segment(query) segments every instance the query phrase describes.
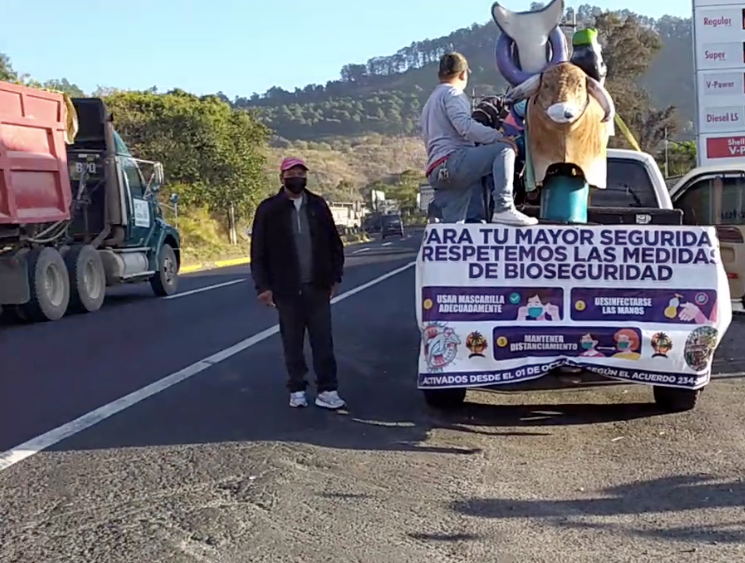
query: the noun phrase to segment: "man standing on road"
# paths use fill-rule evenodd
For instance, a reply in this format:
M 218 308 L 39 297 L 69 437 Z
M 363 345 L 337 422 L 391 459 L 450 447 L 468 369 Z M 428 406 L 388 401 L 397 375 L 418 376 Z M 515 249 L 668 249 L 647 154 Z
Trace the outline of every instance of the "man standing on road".
M 436 87 L 423 108 L 421 122 L 428 158 L 426 173 L 429 183 L 435 190 L 435 200 L 442 212 L 442 218 L 445 223 L 465 222 L 469 217 L 469 206 L 473 197 L 478 197 L 481 192 L 482 178 L 493 174 L 493 195 L 494 209 L 491 222 L 521 226 L 537 224 L 537 220 L 521 213 L 515 207 L 513 197 L 513 181 L 517 148 L 515 141 L 494 129 L 483 125 L 472 118 L 470 101 L 464 92 L 470 71 L 466 59 L 461 53 L 446 53 L 440 60 L 439 73 L 440 84 Z
M 309 336 L 317 385 L 316 406 L 338 410 L 346 405 L 337 392 L 337 366 L 333 348 L 330 300 L 342 279 L 344 263 L 344 247 L 330 210 L 324 200 L 306 189 L 308 166 L 299 158 L 284 158 L 280 168 L 281 190 L 261 203 L 256 211 L 251 238 L 251 270 L 259 300 L 266 305 L 277 307 L 286 366 L 289 378 L 290 407 L 307 407 L 305 375 L 309 372 L 304 355 L 304 342 L 306 330 Z

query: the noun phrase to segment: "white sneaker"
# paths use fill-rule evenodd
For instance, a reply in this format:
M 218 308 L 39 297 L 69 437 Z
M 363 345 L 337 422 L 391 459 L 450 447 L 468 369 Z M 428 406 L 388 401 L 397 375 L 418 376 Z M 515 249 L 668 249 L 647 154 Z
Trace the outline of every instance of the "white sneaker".
M 308 404 L 305 391 L 300 391 L 298 392 L 291 393 L 290 398 L 290 406 L 294 408 L 303 407 L 307 407 Z
M 316 406 L 333 410 L 340 409 L 346 405 L 345 401 L 341 399 L 337 391 L 327 391 L 319 393 L 315 400 Z
M 513 208 L 508 210 L 494 213 L 492 217 L 492 223 L 498 223 L 517 226 L 530 226 L 538 224 L 538 220 L 522 213 L 516 209 Z

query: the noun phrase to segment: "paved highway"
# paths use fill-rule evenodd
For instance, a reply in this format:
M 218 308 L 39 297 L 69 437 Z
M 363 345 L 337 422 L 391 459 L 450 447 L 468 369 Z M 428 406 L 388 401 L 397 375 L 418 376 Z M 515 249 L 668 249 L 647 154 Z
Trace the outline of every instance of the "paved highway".
M 696 412 L 661 416 L 652 409 L 650 391 L 640 386 L 593 392 L 500 396 L 473 392 L 463 412 L 446 416 L 427 410 L 414 386 L 418 334 L 415 328 L 412 267 L 419 237 L 349 247 L 346 278 L 333 311 L 342 393 L 349 403 L 349 412 L 289 409 L 274 312 L 257 305 L 245 266 L 186 276 L 177 298 L 155 300 L 146 286 L 118 289 L 101 312 L 44 325 L 20 326 L 0 320 L 0 453 L 0 532 L 0 563 L 234 562 L 267 563 L 302 562 L 451 562 L 732 562 L 745 560 L 745 355 L 743 321 L 736 318 L 715 363 L 719 379 L 708 388 Z

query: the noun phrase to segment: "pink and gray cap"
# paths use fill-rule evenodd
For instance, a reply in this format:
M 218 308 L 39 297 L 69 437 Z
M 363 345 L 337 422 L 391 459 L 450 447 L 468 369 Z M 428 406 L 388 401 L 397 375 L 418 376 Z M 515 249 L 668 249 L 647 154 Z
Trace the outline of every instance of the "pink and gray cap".
M 294 157 L 286 157 L 282 162 L 280 166 L 280 171 L 283 172 L 295 167 L 299 166 L 305 169 L 305 170 L 309 170 L 308 166 L 305 163 L 302 159 Z

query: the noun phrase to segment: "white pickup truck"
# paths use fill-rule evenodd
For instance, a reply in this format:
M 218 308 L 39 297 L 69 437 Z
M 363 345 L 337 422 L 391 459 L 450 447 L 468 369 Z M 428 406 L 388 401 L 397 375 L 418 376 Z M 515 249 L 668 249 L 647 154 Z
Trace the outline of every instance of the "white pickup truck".
M 683 223 L 687 225 L 715 225 L 720 243 L 722 261 L 729 281 L 733 310 L 743 313 L 745 300 L 745 161 L 740 163 L 717 166 L 707 166 L 695 168 L 676 182 L 670 189 L 670 194 L 674 207 L 681 210 L 683 214 Z
M 745 167 L 695 169 L 669 190 L 656 162 L 649 154 L 629 150 L 609 149 L 607 155 L 607 190 L 591 189 L 588 213 L 588 223 L 611 225 L 716 225 L 722 246 L 722 256 L 732 289 L 732 295 L 742 296 L 745 290 L 740 284 L 745 281 L 745 213 L 745 195 Z M 552 376 L 480 389 L 501 392 L 535 391 L 565 388 L 577 388 L 623 384 L 586 371 L 572 368 L 560 368 Z M 701 390 L 692 390 L 655 386 L 655 399 L 672 411 L 687 410 L 695 405 Z M 422 389 L 426 402 L 435 407 L 453 407 L 462 403 L 466 394 L 466 388 L 445 388 L 441 389 Z M 521 205 L 522 212 L 538 217 L 539 207 L 535 205 Z M 722 225 L 727 221 L 738 226 Z
M 608 153 L 608 190 L 593 190 L 589 203 L 603 219 L 596 222 L 609 224 L 608 212 L 598 208 L 628 207 L 626 215 L 633 212 L 633 208 L 643 207 L 676 210 L 683 225 L 715 226 L 720 243 L 722 262 L 727 273 L 734 310 L 743 311 L 745 303 L 745 163 L 698 167 L 679 179 L 672 187 L 668 187 L 651 155 L 634 151 L 610 149 Z M 656 216 L 649 221 L 656 224 L 667 224 Z M 646 217 L 639 216 L 635 222 L 644 224 Z

